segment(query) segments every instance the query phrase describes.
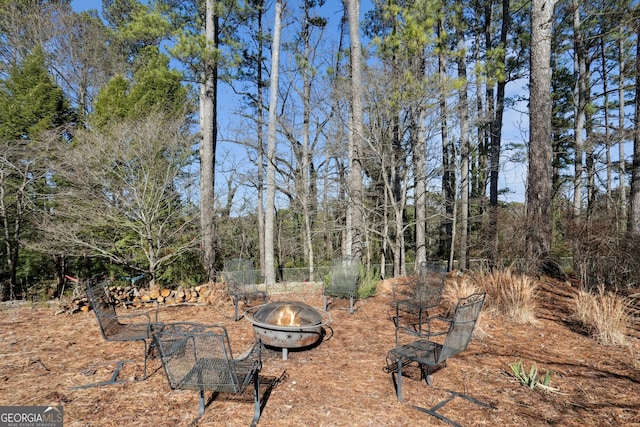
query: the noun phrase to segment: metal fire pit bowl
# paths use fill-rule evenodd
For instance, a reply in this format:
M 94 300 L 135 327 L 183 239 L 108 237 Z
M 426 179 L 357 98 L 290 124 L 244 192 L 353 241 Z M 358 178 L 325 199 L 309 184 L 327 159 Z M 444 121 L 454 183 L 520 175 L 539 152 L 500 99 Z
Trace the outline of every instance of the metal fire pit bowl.
M 266 345 L 282 349 L 283 359 L 287 359 L 289 348 L 300 348 L 310 346 L 316 343 L 321 339 L 323 332 L 322 327 L 328 324 L 331 320 L 330 314 L 323 310 L 312 307 L 300 301 L 276 301 L 264 305 L 253 307 L 245 312 L 245 317 L 253 324 L 254 334 Z

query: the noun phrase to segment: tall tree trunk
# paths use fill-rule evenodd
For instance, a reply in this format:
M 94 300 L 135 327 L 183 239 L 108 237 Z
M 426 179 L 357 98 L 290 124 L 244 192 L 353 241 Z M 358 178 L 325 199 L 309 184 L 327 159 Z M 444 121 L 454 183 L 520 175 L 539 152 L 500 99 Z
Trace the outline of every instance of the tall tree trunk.
M 627 208 L 626 178 L 625 131 L 625 67 L 626 67 L 625 54 L 624 37 L 619 37 L 619 62 L 618 67 L 620 71 L 619 74 L 618 97 L 619 107 L 618 111 L 619 117 L 618 132 L 617 139 L 618 137 L 619 174 L 619 196 L 620 216 L 623 220 L 620 223 L 621 231 L 626 230 Z
M 630 190 L 630 205 L 627 230 L 634 236 L 640 235 L 640 103 L 636 101 L 634 112 L 633 149 L 633 153 Z M 636 74 L 635 85 L 636 95 L 636 99 L 640 99 L 640 37 L 636 37 L 636 56 L 635 60 Z M 640 23 L 637 23 L 636 32 L 640 35 Z
M 601 66 L 603 92 L 604 132 L 605 132 L 604 139 L 606 150 L 605 154 L 606 160 L 606 206 L 607 216 L 611 215 L 612 187 L 612 173 L 611 150 L 610 125 L 609 98 L 608 80 L 609 76 L 607 68 L 606 50 L 604 37 L 600 37 L 600 42 Z
M 445 212 L 440 223 L 440 243 L 439 254 L 447 260 L 452 246 L 453 209 L 455 202 L 455 148 L 452 141 L 448 135 L 448 114 L 446 86 L 447 74 L 446 68 L 447 64 L 447 60 L 445 49 L 441 47 L 438 57 L 438 69 L 440 89 L 439 98 L 439 103 L 441 126 L 442 156 L 443 169 L 442 188 L 443 201 Z M 441 19 L 438 23 L 437 31 L 438 37 L 444 37 L 444 23 Z
M 498 175 L 493 173 L 493 168 L 498 166 L 494 161 L 493 157 L 494 153 L 492 145 L 495 119 L 495 92 L 493 84 L 487 78 L 485 97 L 485 109 L 484 114 L 485 121 L 482 127 L 484 131 L 482 137 L 481 144 L 485 155 L 484 159 L 486 163 L 480 166 L 485 166 L 489 173 L 486 177 L 489 183 L 489 204 L 488 209 L 489 213 L 488 234 L 487 239 L 488 243 L 487 252 L 490 267 L 494 267 L 496 262 L 495 258 L 494 243 L 497 238 L 497 221 L 494 225 L 491 221 L 498 215 L 493 207 L 492 182 L 493 177 Z M 492 21 L 493 23 L 493 16 L 492 1 L 485 1 L 484 20 L 484 28 L 485 52 L 493 51 L 494 47 Z M 486 194 L 487 184 L 486 180 L 479 189 Z M 497 207 L 497 191 L 495 197 L 495 202 Z M 483 207 L 487 208 L 485 199 L 485 203 Z M 486 217 L 486 210 L 484 214 Z
M 476 100 L 475 106 L 477 121 L 476 127 L 477 131 L 477 142 L 476 149 L 471 151 L 471 198 L 478 211 L 472 223 L 473 229 L 479 229 L 481 225 L 485 222 L 483 217 L 486 204 L 487 172 L 487 148 L 488 144 L 487 139 L 487 114 L 484 101 L 482 84 L 476 84 L 475 96 Z M 483 62 L 481 50 L 483 32 L 479 31 L 475 34 L 474 53 L 474 62 L 479 63 Z M 476 8 L 476 21 L 480 21 L 482 13 L 481 8 Z
M 209 282 L 215 282 L 215 228 L 214 220 L 215 216 L 214 209 L 215 197 L 214 193 L 215 183 L 215 163 L 217 139 L 217 64 L 207 64 L 205 69 L 204 82 L 200 87 L 200 105 L 201 109 L 200 124 L 202 137 L 200 145 L 200 190 L 201 194 L 200 209 L 200 217 L 204 266 Z M 208 50 L 215 51 L 218 47 L 218 34 L 216 8 L 216 0 L 207 0 L 206 6 L 205 34 Z
M 310 140 L 311 92 L 312 79 L 311 50 L 309 38 L 310 36 L 310 21 L 309 10 L 310 4 L 305 1 L 305 18 L 303 31 L 305 64 L 302 70 L 303 78 L 303 114 L 302 147 L 300 171 L 301 173 L 299 190 L 301 199 L 304 228 L 303 237 L 304 252 L 308 267 L 310 280 L 314 281 L 314 252 L 313 247 L 311 201 L 311 165 L 312 159 L 309 140 Z
M 257 65 L 257 213 L 256 211 L 257 219 L 260 261 L 260 270 L 263 277 L 265 273 L 265 231 L 264 198 L 264 157 L 263 118 L 264 113 L 262 84 L 263 78 L 263 71 L 261 58 L 263 57 L 264 42 L 262 21 L 264 13 L 263 4 L 258 4 L 258 51 L 257 58 L 259 58 Z
M 583 165 L 585 116 L 586 102 L 586 83 L 585 79 L 586 69 L 586 65 L 584 47 L 584 42 L 582 38 L 582 33 L 579 0 L 573 0 L 574 14 L 573 28 L 574 32 L 574 48 L 575 52 L 574 63 L 574 75 L 575 86 L 574 90 L 575 108 L 575 124 L 574 135 L 575 141 L 574 152 L 575 156 L 574 169 L 574 174 L 573 217 L 574 225 L 576 230 L 580 229 L 582 209 Z
M 498 245 L 499 241 L 498 230 L 498 202 L 501 143 L 506 79 L 503 77 L 498 79 L 497 86 L 495 113 L 490 126 L 491 138 L 490 165 L 490 214 L 489 225 L 490 259 L 494 265 L 498 256 Z M 497 61 L 506 66 L 507 36 L 510 25 L 510 0 L 502 0 L 502 21 L 500 37 L 501 54 Z
M 276 0 L 272 47 L 270 87 L 270 97 L 268 127 L 267 170 L 266 194 L 267 198 L 266 202 L 265 223 L 265 282 L 267 287 L 275 283 L 274 231 L 275 221 L 275 198 L 276 186 L 275 177 L 276 143 L 277 117 L 276 113 L 278 97 L 279 65 L 280 42 L 282 11 L 282 0 Z
M 426 245 L 427 241 L 426 228 L 427 217 L 426 212 L 426 200 L 427 176 L 426 171 L 427 155 L 426 151 L 427 129 L 427 110 L 426 106 L 422 104 L 418 106 L 418 113 L 417 134 L 414 141 L 413 153 L 415 188 L 416 244 L 416 254 L 415 265 L 416 271 L 421 262 L 427 262 L 427 256 Z M 426 59 L 423 54 L 420 59 L 421 63 L 420 68 L 420 76 L 424 76 L 426 68 Z
M 458 10 L 456 34 L 458 50 L 457 66 L 458 78 L 462 84 L 459 93 L 459 105 L 458 105 L 460 125 L 461 164 L 461 198 L 460 227 L 461 225 L 460 238 L 459 270 L 463 271 L 467 269 L 469 254 L 468 236 L 469 214 L 469 141 L 468 135 L 469 131 L 469 114 L 467 94 L 468 87 L 466 69 L 466 55 L 463 11 L 461 7 Z
M 530 88 L 530 124 L 529 162 L 526 218 L 527 224 L 525 236 L 526 242 L 525 256 L 529 266 L 538 269 L 543 266 L 550 253 L 552 238 L 552 155 L 551 132 L 552 105 L 550 92 L 552 71 L 550 66 L 551 50 L 552 18 L 555 0 L 532 0 L 531 27 Z
M 362 82 L 361 46 L 359 34 L 360 0 L 345 0 L 347 8 L 349 27 L 351 62 L 352 107 L 353 129 L 353 145 L 350 151 L 349 188 L 349 206 L 352 210 L 351 220 L 352 240 L 351 255 L 359 258 L 363 256 L 364 235 L 365 231 L 364 224 L 362 162 L 361 155 L 363 143 L 363 129 Z

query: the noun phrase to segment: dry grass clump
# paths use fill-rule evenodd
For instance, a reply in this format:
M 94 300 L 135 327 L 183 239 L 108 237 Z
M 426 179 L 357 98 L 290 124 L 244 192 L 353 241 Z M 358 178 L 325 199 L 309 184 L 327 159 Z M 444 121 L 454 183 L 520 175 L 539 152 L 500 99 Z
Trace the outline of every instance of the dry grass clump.
M 600 286 L 597 293 L 593 293 L 585 291 L 579 291 L 575 299 L 575 318 L 582 326 L 586 328 L 590 335 L 603 345 L 622 345 L 626 344 L 627 327 L 630 317 L 629 301 L 623 297 L 610 292 L 605 292 L 604 287 Z
M 508 317 L 518 324 L 535 322 L 535 312 L 537 307 L 536 292 L 537 286 L 533 278 L 520 274 L 513 273 L 509 268 L 505 270 L 494 270 L 490 272 L 475 275 L 474 279 L 478 286 L 484 289 L 487 293 L 487 299 L 485 303 L 487 308 Z
M 467 275 L 457 275 L 447 278 L 446 284 L 442 296 L 441 304 L 450 311 L 454 311 L 459 299 L 464 298 L 481 291 L 481 290 L 477 285 L 472 278 Z

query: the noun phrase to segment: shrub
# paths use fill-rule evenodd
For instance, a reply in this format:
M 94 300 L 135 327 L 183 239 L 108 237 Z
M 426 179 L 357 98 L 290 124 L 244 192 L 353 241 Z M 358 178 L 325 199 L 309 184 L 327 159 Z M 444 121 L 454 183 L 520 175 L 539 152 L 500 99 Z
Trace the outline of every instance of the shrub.
M 624 345 L 626 341 L 627 326 L 630 319 L 630 308 L 628 300 L 611 292 L 605 292 L 604 287 L 600 286 L 597 293 L 593 293 L 585 291 L 579 291 L 576 297 L 575 304 L 575 318 L 587 331 L 590 335 L 603 345 Z
M 442 305 L 451 311 L 455 308 L 459 299 L 464 298 L 473 294 L 481 291 L 477 284 L 467 275 L 456 275 L 447 279 L 445 287 L 443 291 L 442 300 Z
M 525 275 L 517 274 L 513 273 L 509 268 L 505 270 L 496 270 L 483 274 L 475 275 L 474 279 L 478 287 L 483 288 L 487 293 L 487 299 L 486 303 L 487 308 L 495 311 L 508 317 L 517 323 L 530 323 L 535 321 L 535 311 L 537 307 L 536 294 L 536 290 L 537 286 L 533 278 Z
M 379 273 L 378 269 L 374 268 L 370 270 L 365 270 L 365 268 L 361 265 L 360 274 L 360 280 L 358 288 L 358 293 L 359 299 L 365 299 L 374 296 L 376 292 L 377 285 L 379 281 Z

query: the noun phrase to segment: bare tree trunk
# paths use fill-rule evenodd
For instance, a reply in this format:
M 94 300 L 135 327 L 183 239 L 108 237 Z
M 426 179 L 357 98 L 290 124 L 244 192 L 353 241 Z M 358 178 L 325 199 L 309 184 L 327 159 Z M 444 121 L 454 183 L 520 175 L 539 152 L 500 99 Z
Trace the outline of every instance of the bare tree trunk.
M 619 84 L 618 88 L 619 116 L 618 132 L 619 166 L 619 194 L 620 216 L 622 219 L 620 226 L 624 230 L 626 229 L 627 207 L 626 178 L 625 131 L 625 77 L 624 72 L 626 67 L 625 58 L 625 53 L 624 38 L 620 36 L 619 43 Z
M 309 4 L 305 2 L 305 17 L 303 33 L 304 35 L 304 56 L 307 60 L 302 71 L 303 77 L 303 119 L 301 165 L 300 170 L 301 174 L 299 187 L 304 225 L 303 241 L 305 256 L 309 271 L 310 280 L 314 281 L 314 258 L 312 228 L 312 215 L 310 207 L 311 201 L 311 188 L 312 186 L 311 161 L 312 163 L 309 140 L 311 107 L 311 73 L 312 73 L 310 60 L 311 56 L 311 50 L 309 42 Z
M 426 122 L 427 112 L 425 106 L 420 106 L 418 114 L 418 130 L 413 149 L 415 186 L 415 201 L 416 223 L 416 254 L 415 267 L 427 260 L 426 241 L 427 238 L 426 233 L 426 190 L 427 186 L 426 181 L 427 177 L 426 170 L 426 143 L 427 135 Z
M 345 184 L 345 197 L 341 199 L 345 201 L 346 205 L 345 214 L 345 225 L 342 242 L 342 255 L 345 256 L 353 254 L 353 237 L 354 231 L 353 224 L 354 208 L 352 201 L 352 196 L 350 188 L 351 168 L 353 161 L 352 159 L 354 150 L 355 139 L 354 134 L 353 115 L 349 114 L 349 123 L 347 131 L 348 151 L 348 163 L 346 169 L 347 176 L 344 180 Z
M 574 158 L 573 195 L 572 218 L 573 228 L 577 234 L 581 233 L 582 225 L 582 199 L 584 166 L 583 162 L 586 100 L 586 65 L 584 47 L 584 41 L 582 35 L 582 26 L 580 14 L 580 2 L 577 0 L 573 0 L 572 5 L 574 9 L 573 21 L 574 43 L 574 109 L 575 124 L 574 127 Z M 573 251 L 574 255 L 578 254 L 580 250 L 579 245 L 579 239 L 573 239 Z M 579 267 L 576 264 L 579 257 L 574 256 L 574 269 Z
M 498 229 L 498 202 L 500 161 L 502 129 L 504 109 L 505 89 L 506 81 L 503 76 L 497 83 L 497 88 L 495 110 L 490 126 L 491 139 L 490 162 L 490 214 L 489 225 L 490 259 L 494 266 L 498 256 L 498 246 L 499 242 Z M 502 21 L 500 37 L 500 53 L 499 63 L 506 64 L 507 36 L 510 25 L 510 0 L 502 0 Z
M 442 188 L 443 202 L 445 211 L 440 223 L 440 242 L 439 254 L 447 259 L 453 244 L 452 240 L 453 214 L 453 207 L 455 203 L 455 148 L 448 135 L 448 113 L 446 88 L 447 73 L 446 69 L 447 61 L 445 49 L 440 49 L 438 56 L 438 69 L 440 86 L 439 101 L 441 124 L 442 158 L 443 167 Z M 444 30 L 444 24 L 442 20 L 438 23 L 437 32 L 440 37 Z
M 633 145 L 632 174 L 630 188 L 630 205 L 627 230 L 633 235 L 636 236 L 640 235 L 640 103 L 636 101 L 635 105 L 634 116 Z M 640 37 L 636 42 L 636 99 L 640 99 Z M 636 30 L 640 35 L 640 26 Z
M 200 105 L 201 109 L 200 124 L 202 137 L 200 145 L 200 190 L 201 194 L 200 209 L 200 218 L 202 239 L 203 261 L 208 280 L 212 283 L 215 279 L 215 250 L 214 209 L 215 197 L 214 193 L 215 183 L 215 159 L 217 140 L 217 112 L 216 108 L 217 98 L 217 64 L 208 64 L 204 77 L 204 83 L 200 87 Z M 217 17 L 215 13 L 216 0 L 207 0 L 206 7 L 205 34 L 209 50 L 212 51 L 218 48 L 217 29 Z
M 275 281 L 274 236 L 275 214 L 275 194 L 276 190 L 275 173 L 276 142 L 277 118 L 276 113 L 278 97 L 279 63 L 282 8 L 283 10 L 282 0 L 276 0 L 272 47 L 269 114 L 268 125 L 267 172 L 266 193 L 267 198 L 266 202 L 265 223 L 265 278 L 266 286 L 274 285 Z
M 2 295 L 0 295 L 0 300 L 12 300 L 16 297 L 15 292 L 17 285 L 18 245 L 20 232 L 20 228 L 22 220 L 21 215 L 21 191 L 17 192 L 18 196 L 16 202 L 15 211 L 15 219 L 11 221 L 9 210 L 5 205 L 6 196 L 4 183 L 3 181 L 4 175 L 0 170 L 0 219 L 1 217 L 4 233 L 3 238 L 5 246 L 6 258 L 6 267 L 9 274 L 9 282 L 2 286 Z
M 487 202 L 486 195 L 487 185 L 491 178 L 491 172 L 494 165 L 491 158 L 492 152 L 492 139 L 495 110 L 495 93 L 493 85 L 487 83 L 484 99 L 485 99 L 483 112 L 479 106 L 479 114 L 484 112 L 484 115 L 478 116 L 484 118 L 484 122 L 479 128 L 483 131 L 479 138 L 480 150 L 480 163 L 479 168 L 482 178 L 479 183 L 478 189 L 478 195 L 482 195 L 483 223 L 486 223 L 487 217 Z M 492 1 L 486 1 L 484 11 L 484 29 L 483 27 L 485 46 L 485 51 L 490 51 L 494 49 L 493 43 L 492 12 Z M 495 254 L 493 251 L 494 236 L 492 236 L 492 224 L 489 224 L 493 218 L 491 196 L 491 184 L 489 184 L 489 207 L 488 242 L 487 255 L 491 268 L 495 265 Z M 484 170 L 488 171 L 486 176 Z
M 610 129 L 609 94 L 608 83 L 609 75 L 607 67 L 606 50 L 604 37 L 600 37 L 601 68 L 603 91 L 604 103 L 603 101 L 604 119 L 604 126 L 606 151 L 605 155 L 606 159 L 606 206 L 607 216 L 611 215 L 612 187 L 612 172 L 611 149 L 611 144 Z
M 573 21 L 575 54 L 574 63 L 574 72 L 578 75 L 574 77 L 575 85 L 574 91 L 575 107 L 575 125 L 574 134 L 575 142 L 574 151 L 575 155 L 574 174 L 573 217 L 575 228 L 579 229 L 581 215 L 582 213 L 582 200 L 583 158 L 584 143 L 583 141 L 585 121 L 586 95 L 586 83 L 585 79 L 586 69 L 584 46 L 582 35 L 579 1 L 573 0 L 574 14 L 574 23 Z
M 362 81 L 361 46 L 359 34 L 360 0 L 345 0 L 347 8 L 349 27 L 351 62 L 352 106 L 353 130 L 353 145 L 350 154 L 350 166 L 348 180 L 350 207 L 353 207 L 351 218 L 352 242 L 351 255 L 359 258 L 363 257 L 364 223 L 362 161 L 361 156 L 363 141 L 363 117 L 362 94 Z
M 459 108 L 461 157 L 461 183 L 460 226 L 461 224 L 460 239 L 459 270 L 463 271 L 467 269 L 469 254 L 468 236 L 469 214 L 469 134 L 469 114 L 467 94 L 468 86 L 467 82 L 465 53 L 465 35 L 463 29 L 457 27 L 458 62 L 457 67 L 459 81 L 463 83 L 459 91 Z M 462 27 L 464 20 L 462 13 L 462 9 L 460 9 L 457 19 L 457 23 L 458 27 Z
M 257 164 L 257 214 L 260 263 L 260 271 L 263 276 L 265 273 L 265 225 L 264 202 L 264 157 L 263 118 L 263 93 L 262 89 L 263 73 L 261 62 L 259 60 L 257 68 Z M 263 12 L 262 6 L 259 6 L 258 19 L 258 58 L 263 58 L 263 53 L 264 41 L 262 24 Z
M 529 166 L 527 196 L 526 229 L 526 251 L 525 255 L 529 265 L 537 269 L 543 266 L 550 253 L 552 238 L 552 157 L 551 128 L 552 108 L 550 88 L 551 84 L 551 68 L 550 64 L 551 52 L 552 18 L 555 0 L 532 0 L 531 29 L 530 88 L 530 123 Z
M 485 223 L 484 217 L 486 206 L 487 162 L 487 126 L 486 124 L 488 116 L 484 102 L 482 85 L 476 83 L 475 97 L 476 95 L 476 103 L 475 107 L 476 113 L 477 144 L 475 150 L 471 150 L 471 198 L 473 202 L 477 207 L 479 213 L 473 221 L 474 228 L 479 228 L 479 225 Z M 483 59 L 480 48 L 482 36 L 481 32 L 476 33 L 474 47 L 474 59 L 476 63 L 481 63 Z M 481 10 L 476 8 L 476 20 L 480 21 Z

